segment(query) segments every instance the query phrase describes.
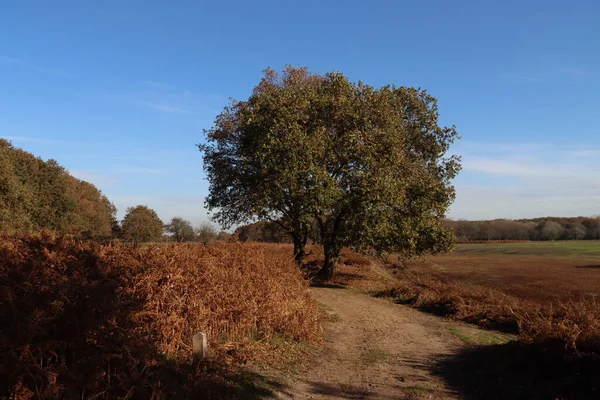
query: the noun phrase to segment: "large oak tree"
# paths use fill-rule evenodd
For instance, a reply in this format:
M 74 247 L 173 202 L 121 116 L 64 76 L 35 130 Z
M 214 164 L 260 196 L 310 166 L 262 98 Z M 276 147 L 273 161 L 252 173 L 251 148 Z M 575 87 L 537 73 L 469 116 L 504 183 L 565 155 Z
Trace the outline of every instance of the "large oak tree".
M 294 238 L 296 260 L 301 262 L 309 229 L 316 220 L 325 254 L 325 261 L 321 272 L 324 278 L 331 278 L 335 273 L 340 250 L 345 246 L 382 252 L 398 252 L 407 256 L 443 251 L 451 247 L 453 235 L 440 223 L 454 197 L 451 181 L 460 169 L 459 158 L 447 155 L 450 146 L 457 136 L 455 128 L 438 126 L 437 100 L 423 90 L 406 87 L 385 86 L 378 88 L 361 83 L 351 83 L 342 73 L 312 74 L 305 68 L 287 67 L 281 74 L 268 69 L 247 101 L 232 101 L 216 119 L 214 127 L 206 132 L 207 142 L 199 147 L 204 154 L 204 165 L 210 185 L 206 206 L 215 212 L 214 219 L 226 226 L 256 219 L 278 221 Z

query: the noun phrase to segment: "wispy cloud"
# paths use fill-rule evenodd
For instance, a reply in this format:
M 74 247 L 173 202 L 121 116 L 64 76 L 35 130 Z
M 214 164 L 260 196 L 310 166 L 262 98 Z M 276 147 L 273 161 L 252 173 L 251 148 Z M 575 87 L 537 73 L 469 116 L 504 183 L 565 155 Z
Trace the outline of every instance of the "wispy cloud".
M 190 110 L 180 106 L 178 106 L 163 104 L 149 103 L 145 105 L 152 109 L 163 112 L 167 113 L 178 114 L 190 114 L 191 112 Z
M 469 171 L 475 171 L 490 174 L 501 175 L 532 176 L 547 175 L 553 172 L 544 168 L 526 163 L 515 162 L 515 160 L 505 159 L 497 159 L 481 157 L 470 157 L 463 160 L 463 169 Z
M 600 67 L 592 66 L 582 66 L 566 65 L 564 66 L 559 66 L 532 68 L 528 68 L 518 72 L 510 73 L 504 76 L 510 80 L 514 81 L 535 84 L 539 83 L 562 82 L 578 83 L 592 80 L 600 77 Z
M 170 170 L 149 167 L 136 165 L 110 165 L 106 171 L 112 174 L 118 175 L 129 174 L 149 174 L 151 175 L 168 173 Z
M 105 96 L 126 105 L 181 117 L 196 120 L 207 120 L 212 121 L 214 117 L 222 108 L 226 104 L 228 100 L 222 96 L 199 93 L 170 83 L 151 80 L 138 82 L 135 87 L 130 90 L 106 95 Z
M 12 142 L 16 145 L 26 144 L 35 144 L 42 145 L 44 144 L 58 146 L 56 145 L 65 146 L 76 145 L 80 145 L 85 143 L 90 145 L 94 143 L 91 142 L 78 140 L 64 139 L 58 139 L 50 137 L 29 136 L 23 135 L 0 135 L 0 139 L 1 138 L 8 140 Z
M 595 77 L 600 76 L 600 68 L 594 67 L 570 66 L 565 66 L 560 68 L 559 69 L 559 73 L 565 75 L 575 78 L 591 77 Z
M 590 215 L 600 213 L 600 161 L 592 154 L 600 154 L 600 148 L 577 146 L 559 146 L 548 144 L 496 145 L 498 144 L 467 143 L 459 153 L 463 159 L 463 170 L 456 181 L 457 198 L 451 209 L 450 216 L 457 218 L 516 218 L 549 215 L 567 216 L 578 215 Z
M 57 143 L 61 141 L 52 139 L 36 137 L 24 136 L 0 136 L 1 137 L 7 140 L 14 142 L 18 142 L 39 143 Z
M 11 65 L 23 69 L 31 71 L 40 73 L 53 75 L 65 78 L 73 78 L 74 75 L 63 70 L 40 65 L 28 60 L 23 59 L 14 57 L 4 56 L 0 55 L 0 64 L 7 65 Z
M 155 81 L 147 80 L 148 81 L 143 81 L 143 84 L 149 87 L 155 88 L 159 89 L 174 90 L 178 89 L 177 86 L 167 83 Z
M 573 185 L 569 188 L 565 187 L 550 190 L 542 184 L 537 184 L 529 187 L 517 186 L 501 187 L 495 186 L 457 185 L 457 198 L 450 210 L 450 217 L 458 219 L 529 218 L 548 216 L 590 216 L 600 214 L 597 206 L 599 195 L 598 191 L 588 192 L 582 191 L 580 186 Z
M 96 171 L 97 170 L 69 170 L 70 174 L 77 178 L 91 183 L 95 185 L 101 189 L 112 186 L 117 183 L 119 179 L 116 176 Z

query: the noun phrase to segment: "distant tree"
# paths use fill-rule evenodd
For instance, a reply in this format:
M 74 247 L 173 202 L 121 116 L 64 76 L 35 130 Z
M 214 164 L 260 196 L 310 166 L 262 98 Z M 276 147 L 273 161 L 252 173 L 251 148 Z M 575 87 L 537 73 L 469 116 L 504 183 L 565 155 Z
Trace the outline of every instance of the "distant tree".
M 587 233 L 587 230 L 585 226 L 580 222 L 575 222 L 570 224 L 570 225 L 566 231 L 567 235 L 567 239 L 577 240 L 581 240 L 585 238 Z
M 583 224 L 586 228 L 587 233 L 586 235 L 586 239 L 588 239 L 595 240 L 600 239 L 600 217 L 595 216 L 597 217 L 588 218 L 582 221 Z
M 567 240 L 600 239 L 600 219 L 593 217 L 569 217 L 565 218 L 548 217 L 541 218 L 514 220 L 506 220 L 502 219 L 483 221 L 448 220 L 446 225 L 453 229 L 459 241 L 498 240 L 551 240 L 562 239 Z
M 220 231 L 217 236 L 216 239 L 218 241 L 227 241 L 230 239 L 231 235 L 225 231 Z
M 195 230 L 197 239 L 202 243 L 207 244 L 211 241 L 216 240 L 219 234 L 216 228 L 211 224 L 207 222 L 202 222 Z
M 540 224 L 538 228 L 540 233 L 541 240 L 555 240 L 559 238 L 563 234 L 564 230 L 563 226 L 560 223 L 548 220 Z
M 454 190 L 450 183 L 460 169 L 459 159 L 446 155 L 457 134 L 454 127 L 447 128 L 438 126 L 437 100 L 424 91 L 412 88 L 388 86 L 377 88 L 361 83 L 352 83 L 340 73 L 312 74 L 305 69 L 288 67 L 282 74 L 268 70 L 247 101 L 233 102 L 217 117 L 214 127 L 207 132 L 207 144 L 200 147 L 204 154 L 204 163 L 210 186 L 206 204 L 209 209 L 216 209 L 215 218 L 225 226 L 255 218 L 276 221 L 293 236 L 295 259 L 301 264 L 310 228 L 316 220 L 325 256 L 321 276 L 329 280 L 335 274 L 341 248 L 347 246 L 359 249 L 375 249 L 379 252 L 395 251 L 407 256 L 448 250 L 453 242 L 453 234 L 442 226 L 441 221 L 454 198 Z
M 172 235 L 174 239 L 178 242 L 190 241 L 194 240 L 195 236 L 194 230 L 190 222 L 180 217 L 175 217 L 171 219 L 170 223 L 165 226 L 165 230 Z
M 122 230 L 123 238 L 136 244 L 140 242 L 146 242 L 158 240 L 161 238 L 163 231 L 163 223 L 158 216 L 155 211 L 144 205 L 139 205 L 135 207 L 129 207 L 122 222 Z

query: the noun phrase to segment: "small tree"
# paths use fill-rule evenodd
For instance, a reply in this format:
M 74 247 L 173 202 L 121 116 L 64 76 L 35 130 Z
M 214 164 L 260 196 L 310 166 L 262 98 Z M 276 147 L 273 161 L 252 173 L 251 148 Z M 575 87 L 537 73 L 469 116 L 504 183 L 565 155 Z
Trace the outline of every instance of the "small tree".
M 195 236 L 194 230 L 190 222 L 180 217 L 175 217 L 171 219 L 170 223 L 165 226 L 165 230 L 173 236 L 177 242 L 191 241 L 194 240 Z
M 310 228 L 316 222 L 326 258 L 320 274 L 329 280 L 335 273 L 341 248 L 347 246 L 362 249 L 374 249 L 381 253 L 392 251 L 408 256 L 447 250 L 453 242 L 453 234 L 440 223 L 455 196 L 450 181 L 460 169 L 459 159 L 445 156 L 457 134 L 454 127 L 446 128 L 438 126 L 437 100 L 420 89 L 390 86 L 377 88 L 361 83 L 352 83 L 340 73 L 312 74 L 305 69 L 288 67 L 282 74 L 268 70 L 247 101 L 234 102 L 217 117 L 214 127 L 207 132 L 208 144 L 199 146 L 204 153 L 204 164 L 210 186 L 206 204 L 209 209 L 216 209 L 215 218 L 225 226 L 255 219 L 276 221 L 293 237 L 296 262 L 301 263 Z
M 229 240 L 231 236 L 232 235 L 225 231 L 220 231 L 217 235 L 216 240 L 219 241 L 227 241 Z
M 163 223 L 158 216 L 155 211 L 144 205 L 139 205 L 137 206 L 128 208 L 122 223 L 122 234 L 124 239 L 135 243 L 153 241 L 160 239 L 163 232 Z
M 211 224 L 207 222 L 202 222 L 200 226 L 195 229 L 196 233 L 196 236 L 198 240 L 206 245 L 212 240 L 216 240 L 219 234 L 216 228 Z

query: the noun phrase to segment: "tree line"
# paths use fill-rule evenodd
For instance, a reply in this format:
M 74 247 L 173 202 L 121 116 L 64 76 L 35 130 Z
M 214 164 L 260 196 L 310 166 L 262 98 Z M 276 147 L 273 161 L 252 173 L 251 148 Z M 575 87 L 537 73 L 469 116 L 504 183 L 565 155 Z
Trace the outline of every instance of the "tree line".
M 445 223 L 454 231 L 458 241 L 466 242 L 477 241 L 508 240 L 530 240 L 534 241 L 555 240 L 600 240 L 600 217 L 572 217 L 568 218 L 554 217 L 541 218 L 510 220 L 504 219 L 473 221 L 459 220 L 449 220 Z
M 50 229 L 63 233 L 89 238 L 102 238 L 112 236 L 113 227 L 116 223 L 116 209 L 112 202 L 93 185 L 72 176 L 54 160 L 45 161 L 21 149 L 15 148 L 8 140 L 0 139 L 0 231 L 5 232 L 23 232 Z
M 9 141 L 0 138 L 0 232 L 9 233 L 18 233 L 36 231 L 47 229 L 81 238 L 98 240 L 119 239 L 136 243 L 162 240 L 206 242 L 227 236 L 209 223 L 204 223 L 194 229 L 190 222 L 176 216 L 165 225 L 155 211 L 144 205 L 129 207 L 122 221 L 118 221 L 116 217 L 117 208 L 100 190 L 90 183 L 71 176 L 65 168 L 52 159 L 46 161 L 12 145 Z
M 600 217 L 545 217 L 541 218 L 513 220 L 505 219 L 471 221 L 467 220 L 445 220 L 444 224 L 454 233 L 458 242 L 488 241 L 533 241 L 556 240 L 600 240 Z M 240 226 L 235 230 L 234 235 L 238 240 L 246 241 L 288 243 L 292 242 L 292 238 L 278 223 L 270 221 L 259 221 L 254 223 Z M 308 236 L 309 240 L 314 243 L 319 243 L 318 229 L 311 229 Z

